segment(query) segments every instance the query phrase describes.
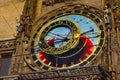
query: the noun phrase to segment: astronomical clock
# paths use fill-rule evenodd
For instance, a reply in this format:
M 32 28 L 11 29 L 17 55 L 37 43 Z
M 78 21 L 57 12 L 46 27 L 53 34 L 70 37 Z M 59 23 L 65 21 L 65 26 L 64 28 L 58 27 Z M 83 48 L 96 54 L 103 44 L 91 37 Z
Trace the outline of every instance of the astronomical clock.
M 98 56 L 104 44 L 105 40 L 104 22 L 103 21 L 99 13 L 96 13 L 96 9 L 95 8 L 84 5 L 78 4 L 74 4 L 76 5 L 68 6 L 64 6 L 49 12 L 38 19 L 33 26 L 34 27 L 34 31 L 33 29 L 32 33 L 29 45 L 30 45 L 29 51 L 30 57 L 30 62 L 28 62 L 29 66 L 35 70 L 52 70 L 70 68 L 80 66 L 84 66 L 88 64 Z

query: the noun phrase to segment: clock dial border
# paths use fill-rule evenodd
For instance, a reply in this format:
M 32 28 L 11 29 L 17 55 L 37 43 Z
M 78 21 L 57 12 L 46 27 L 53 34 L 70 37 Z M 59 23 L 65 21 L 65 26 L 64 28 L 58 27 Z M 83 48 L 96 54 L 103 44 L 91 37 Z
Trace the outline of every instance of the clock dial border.
M 96 51 L 93 53 L 95 54 L 93 54 L 89 57 L 88 57 L 86 61 L 80 62 L 82 63 L 78 66 L 84 66 L 85 65 L 94 59 L 100 52 L 104 44 L 105 40 L 105 34 L 103 21 L 99 18 L 100 17 L 91 12 L 85 10 L 76 9 L 72 10 L 63 10 L 59 12 L 54 11 L 56 12 L 54 12 L 55 15 L 46 19 L 43 23 L 42 21 L 43 24 L 41 26 L 41 23 L 36 26 L 38 26 L 34 33 L 34 36 L 33 34 L 30 42 L 31 44 L 30 43 L 31 47 L 31 54 L 30 52 L 32 59 L 33 63 L 31 64 L 36 64 L 37 67 L 41 69 L 47 69 L 45 70 L 53 69 L 55 69 L 49 66 L 43 65 L 45 64 L 40 63 L 36 56 L 34 52 L 35 51 L 34 48 L 35 44 L 34 46 L 36 35 L 37 37 L 38 33 L 42 28 L 42 26 L 52 21 L 53 20 L 66 15 L 75 14 L 84 16 L 89 18 L 95 22 L 99 29 L 101 34 L 100 36 L 101 38 L 98 46 L 97 47 Z

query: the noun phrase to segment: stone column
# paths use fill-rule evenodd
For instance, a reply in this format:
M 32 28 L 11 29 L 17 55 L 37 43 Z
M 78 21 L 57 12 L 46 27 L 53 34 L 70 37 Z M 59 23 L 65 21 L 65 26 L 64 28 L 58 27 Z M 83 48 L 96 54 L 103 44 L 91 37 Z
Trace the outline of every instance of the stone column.
M 0 67 L 1 69 L 2 59 L 2 55 L 0 55 Z

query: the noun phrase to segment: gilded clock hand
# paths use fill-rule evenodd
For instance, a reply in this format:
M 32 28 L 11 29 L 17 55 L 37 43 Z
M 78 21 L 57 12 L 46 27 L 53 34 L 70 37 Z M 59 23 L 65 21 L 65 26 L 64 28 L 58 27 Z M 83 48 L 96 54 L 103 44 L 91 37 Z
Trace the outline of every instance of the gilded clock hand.
M 62 38 L 66 38 L 62 36 L 61 35 L 50 32 L 48 32 L 54 35 L 58 36 Z
M 70 39 L 66 38 L 70 35 L 70 31 L 66 36 L 66 37 L 61 36 L 61 35 L 50 32 L 52 34 L 60 37 L 64 39 L 57 39 L 54 41 L 59 40 L 68 41 Z M 45 40 L 48 41 L 50 40 Z
M 99 37 L 101 35 L 98 35 L 90 37 L 87 38 L 81 37 L 83 39 L 95 38 Z
M 68 34 L 66 36 L 67 38 L 70 34 L 70 33 L 69 31 Z
M 58 43 L 64 41 L 66 41 L 71 40 L 69 38 L 65 37 L 66 38 L 62 39 L 59 38 L 54 41 L 54 43 Z M 100 36 L 101 35 L 95 35 L 97 36 L 88 37 L 91 38 L 96 38 Z M 49 40 L 45 40 L 45 41 L 49 41 L 50 39 Z M 87 36 L 87 35 L 86 34 L 86 36 Z
M 96 38 L 100 36 L 101 35 L 95 35 L 97 36 L 89 37 L 90 38 Z
M 55 39 L 54 43 L 57 43 L 65 41 L 67 42 L 67 41 L 71 39 L 65 38 L 63 39 L 60 40 L 60 38 L 57 42 Z
M 90 30 L 85 32 L 80 35 L 83 35 L 87 33 L 92 32 L 95 30 L 93 29 Z
M 87 36 L 99 35 L 101 34 L 95 32 L 94 33 L 90 33 L 84 34 Z

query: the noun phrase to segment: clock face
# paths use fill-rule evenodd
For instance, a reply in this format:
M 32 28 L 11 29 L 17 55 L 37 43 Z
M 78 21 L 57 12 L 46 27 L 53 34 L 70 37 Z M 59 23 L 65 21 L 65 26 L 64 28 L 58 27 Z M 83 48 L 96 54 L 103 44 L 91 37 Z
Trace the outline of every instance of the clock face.
M 54 69 L 69 68 L 77 66 L 83 66 L 87 64 L 91 61 L 99 54 L 102 47 L 104 43 L 105 37 L 104 29 L 104 25 L 102 21 L 99 17 L 92 13 L 88 11 L 84 10 L 78 10 L 80 9 L 74 10 L 74 9 L 72 10 L 68 10 L 57 12 L 53 12 L 56 13 L 52 16 L 51 16 L 39 24 L 37 28 L 32 37 L 30 45 L 31 45 L 31 56 L 34 63 L 38 68 L 47 70 L 50 69 Z

